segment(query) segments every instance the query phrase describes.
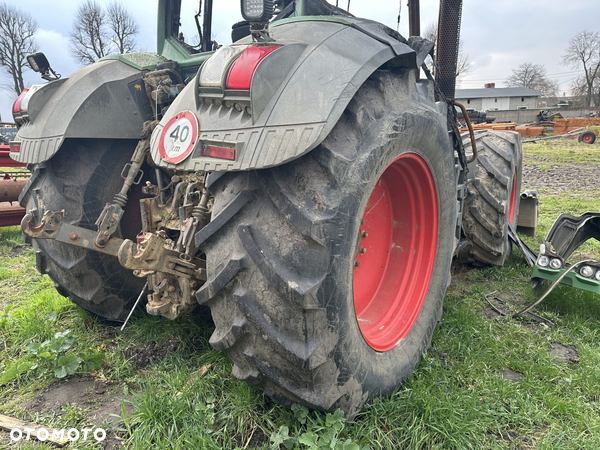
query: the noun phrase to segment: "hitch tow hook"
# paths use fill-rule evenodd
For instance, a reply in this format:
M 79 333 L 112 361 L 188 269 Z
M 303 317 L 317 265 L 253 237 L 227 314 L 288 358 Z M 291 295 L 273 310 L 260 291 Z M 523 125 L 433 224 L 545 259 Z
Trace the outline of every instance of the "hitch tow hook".
M 23 233 L 28 236 L 35 239 L 49 239 L 82 248 L 107 254 L 116 257 L 123 240 L 114 237 L 102 247 L 96 245 L 94 241 L 97 233 L 94 231 L 82 228 L 62 221 L 67 213 L 63 210 L 58 212 L 46 211 L 39 225 L 35 226 L 32 223 L 34 217 L 30 214 L 26 214 L 21 223 L 21 228 Z

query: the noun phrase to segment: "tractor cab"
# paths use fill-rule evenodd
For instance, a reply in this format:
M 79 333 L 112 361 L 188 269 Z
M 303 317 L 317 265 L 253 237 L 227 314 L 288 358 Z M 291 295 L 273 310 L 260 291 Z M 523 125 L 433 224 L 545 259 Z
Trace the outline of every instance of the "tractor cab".
M 179 62 L 182 67 L 197 66 L 206 60 L 206 56 L 223 45 L 237 42 L 253 34 L 256 40 L 267 39 L 268 28 L 271 23 L 285 19 L 307 16 L 321 16 L 325 15 L 350 16 L 348 13 L 322 0 L 242 0 L 240 7 L 241 19 L 231 25 L 231 41 L 219 42 L 215 37 L 214 26 L 224 14 L 231 12 L 232 7 L 215 4 L 213 0 L 198 0 L 197 4 L 180 0 L 160 0 L 158 10 L 157 35 L 157 53 L 167 59 Z

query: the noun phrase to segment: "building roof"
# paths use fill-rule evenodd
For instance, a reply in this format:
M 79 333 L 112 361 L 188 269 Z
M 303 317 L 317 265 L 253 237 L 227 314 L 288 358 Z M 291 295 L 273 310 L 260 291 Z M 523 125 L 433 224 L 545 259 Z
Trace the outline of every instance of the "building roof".
M 514 88 L 494 88 L 472 89 L 456 89 L 455 99 L 456 98 L 464 99 L 487 98 L 514 97 L 540 97 L 542 93 L 531 89 L 520 87 Z

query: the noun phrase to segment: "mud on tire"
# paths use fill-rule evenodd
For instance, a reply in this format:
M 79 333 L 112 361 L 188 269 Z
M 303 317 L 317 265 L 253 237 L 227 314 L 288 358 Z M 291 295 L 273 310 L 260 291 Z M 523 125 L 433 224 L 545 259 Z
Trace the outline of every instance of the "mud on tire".
M 270 397 L 287 404 L 296 402 L 313 408 L 330 411 L 340 408 L 350 417 L 357 413 L 368 398 L 379 394 L 388 395 L 411 373 L 430 344 L 433 331 L 441 315 L 443 297 L 449 281 L 456 220 L 456 191 L 454 153 L 446 132 L 445 122 L 431 101 L 423 100 L 417 92 L 411 70 L 401 77 L 380 71 L 365 83 L 325 142 L 306 156 L 280 167 L 252 172 L 228 173 L 210 183 L 215 199 L 212 222 L 197 234 L 197 241 L 206 255 L 209 280 L 197 293 L 198 302 L 210 306 L 216 328 L 210 340 L 213 347 L 229 354 L 234 363 L 233 375 L 252 384 L 260 385 Z M 409 334 L 388 351 L 376 351 L 365 340 L 358 325 L 353 298 L 353 268 L 358 249 L 361 219 L 376 182 L 395 157 L 413 151 L 427 163 L 435 181 L 439 211 L 438 247 L 423 305 Z
M 485 130 L 476 132 L 476 144 L 478 152 L 475 177 L 467 182 L 465 203 L 463 209 L 463 229 L 467 242 L 458 255 L 460 261 L 482 266 L 489 265 L 503 265 L 511 251 L 511 244 L 508 233 L 509 222 L 516 226 L 519 208 L 522 171 L 522 152 L 520 135 L 514 132 Z M 465 139 L 465 149 L 469 153 L 471 145 L 470 139 Z
M 76 140 L 66 142 L 57 155 L 47 162 L 37 166 L 33 171 L 31 185 L 25 189 L 20 202 L 34 217 L 34 221 L 38 224 L 46 210 L 58 211 L 66 209 L 66 222 L 96 231 L 95 222 L 106 203 L 111 201 L 122 185 L 121 170 L 131 157 L 135 144 L 127 141 Z M 32 244 L 36 252 L 36 264 L 40 273 L 49 275 L 59 293 L 83 308 L 105 319 L 117 321 L 124 320 L 143 285 L 142 281 L 120 265 L 117 259 L 97 252 L 88 251 L 52 240 L 34 239 Z M 134 208 L 126 208 L 122 223 L 129 225 L 127 230 L 119 229 L 115 236 L 135 237 L 135 233 L 141 229 L 139 211 Z M 129 203 L 134 204 L 137 200 L 132 192 Z

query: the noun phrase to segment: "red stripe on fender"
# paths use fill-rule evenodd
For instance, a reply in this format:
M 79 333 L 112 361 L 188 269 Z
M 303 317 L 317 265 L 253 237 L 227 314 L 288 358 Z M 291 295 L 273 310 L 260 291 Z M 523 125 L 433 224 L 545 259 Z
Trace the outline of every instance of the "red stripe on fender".
M 227 89 L 242 90 L 248 90 L 250 89 L 252 77 L 259 63 L 268 55 L 280 47 L 279 45 L 272 45 L 274 46 L 254 47 L 250 47 L 242 53 L 232 66 L 228 75 L 226 86 Z

